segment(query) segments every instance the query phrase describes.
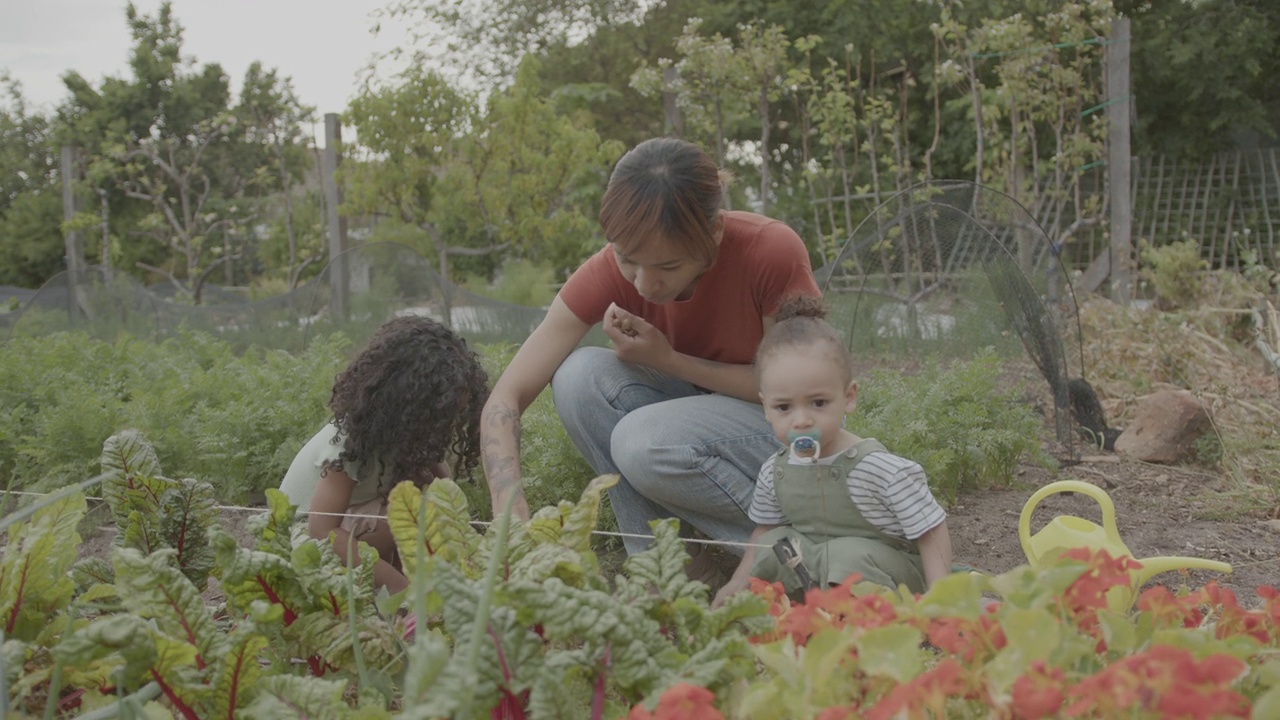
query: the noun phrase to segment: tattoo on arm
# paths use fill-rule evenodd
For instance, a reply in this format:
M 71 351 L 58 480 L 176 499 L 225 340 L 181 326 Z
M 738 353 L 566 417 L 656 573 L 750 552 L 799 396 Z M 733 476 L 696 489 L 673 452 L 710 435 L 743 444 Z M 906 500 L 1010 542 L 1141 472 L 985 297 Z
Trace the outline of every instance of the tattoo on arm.
M 520 413 L 503 403 L 487 413 L 486 424 L 487 436 L 482 445 L 482 458 L 491 491 L 507 491 L 513 486 L 518 486 L 520 469 L 519 458 L 521 427 Z M 509 438 L 511 442 L 504 442 Z

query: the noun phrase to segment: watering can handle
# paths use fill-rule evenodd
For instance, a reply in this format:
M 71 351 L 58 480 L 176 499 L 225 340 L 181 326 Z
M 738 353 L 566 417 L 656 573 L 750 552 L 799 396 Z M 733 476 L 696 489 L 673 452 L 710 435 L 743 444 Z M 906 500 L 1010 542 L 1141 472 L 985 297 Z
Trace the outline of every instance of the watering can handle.
M 1095 500 L 1101 508 L 1102 516 L 1102 527 L 1108 540 L 1118 546 L 1123 547 L 1116 523 L 1114 504 L 1108 494 L 1096 485 L 1076 480 L 1064 480 L 1051 483 L 1041 488 L 1030 497 L 1024 506 L 1019 519 L 1019 537 L 1025 553 L 1031 559 L 1031 538 L 1030 525 L 1033 513 L 1038 504 L 1047 497 L 1054 494 L 1071 492 L 1083 494 Z

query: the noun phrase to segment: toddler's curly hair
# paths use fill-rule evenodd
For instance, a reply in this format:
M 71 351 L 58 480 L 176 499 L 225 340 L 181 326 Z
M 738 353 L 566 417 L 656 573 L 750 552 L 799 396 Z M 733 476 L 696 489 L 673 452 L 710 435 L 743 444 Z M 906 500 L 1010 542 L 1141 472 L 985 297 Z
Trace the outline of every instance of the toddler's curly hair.
M 824 348 L 828 356 L 840 369 L 847 383 L 853 380 L 853 361 L 851 353 L 842 340 L 838 332 L 826 319 L 830 308 L 822 298 L 802 295 L 791 295 L 781 300 L 775 317 L 776 322 L 758 346 L 755 364 L 757 381 L 765 364 L 772 355 L 784 349 L 817 347 Z
M 488 378 L 476 354 L 467 345 L 465 340 L 435 320 L 420 316 L 401 316 L 384 323 L 336 378 L 329 404 L 338 432 L 333 441 L 345 445 L 337 464 L 361 462 L 368 468 L 380 464 L 398 480 L 416 480 L 433 464 L 454 457 L 454 475 L 467 474 L 479 464 L 479 416 L 488 395 Z

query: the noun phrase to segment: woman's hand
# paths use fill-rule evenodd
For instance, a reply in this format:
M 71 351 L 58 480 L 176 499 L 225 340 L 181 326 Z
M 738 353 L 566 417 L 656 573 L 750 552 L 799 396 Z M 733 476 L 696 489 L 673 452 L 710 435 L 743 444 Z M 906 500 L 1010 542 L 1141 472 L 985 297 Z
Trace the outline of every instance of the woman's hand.
M 666 368 L 673 352 L 671 345 L 663 333 L 642 318 L 619 307 L 615 304 L 611 304 L 605 313 L 602 324 L 603 330 L 613 343 L 617 357 L 625 362 L 662 370 Z

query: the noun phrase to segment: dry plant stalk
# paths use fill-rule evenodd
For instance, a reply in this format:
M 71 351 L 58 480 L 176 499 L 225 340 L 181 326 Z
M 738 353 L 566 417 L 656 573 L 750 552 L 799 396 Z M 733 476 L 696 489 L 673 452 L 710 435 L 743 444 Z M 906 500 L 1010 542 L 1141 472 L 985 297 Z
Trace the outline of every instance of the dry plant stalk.
M 1168 313 L 1122 306 L 1093 294 L 1082 301 L 1080 311 L 1087 374 L 1107 412 L 1109 422 L 1121 428 L 1130 417 L 1138 398 L 1165 388 L 1187 389 L 1201 399 L 1223 435 L 1252 436 L 1264 429 L 1275 426 L 1280 417 L 1277 395 L 1280 368 L 1271 363 L 1259 363 L 1257 353 L 1230 336 L 1229 317 L 1241 313 Z M 1273 320 L 1268 326 L 1270 333 L 1280 332 L 1280 324 Z M 1276 310 L 1267 303 L 1272 318 Z

